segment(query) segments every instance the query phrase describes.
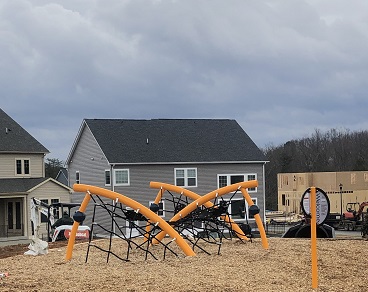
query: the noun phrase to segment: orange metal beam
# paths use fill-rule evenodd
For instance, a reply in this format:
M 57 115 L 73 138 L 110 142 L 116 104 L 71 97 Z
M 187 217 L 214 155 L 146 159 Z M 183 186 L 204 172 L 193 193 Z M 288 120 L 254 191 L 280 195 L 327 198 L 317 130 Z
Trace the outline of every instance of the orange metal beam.
M 156 198 L 155 201 L 156 204 L 161 200 L 162 194 L 165 190 L 178 193 L 190 198 L 193 200 L 197 200 L 197 199 L 201 198 L 201 196 L 194 192 L 184 188 L 177 186 L 169 184 L 158 182 L 151 181 L 150 183 L 150 187 L 153 188 L 160 189 Z M 238 225 L 238 224 L 233 221 L 229 216 L 221 216 L 221 219 L 225 221 L 227 223 L 232 226 L 232 227 L 237 233 L 240 238 L 244 240 L 249 240 L 247 237 Z M 202 204 L 208 208 L 209 208 L 213 207 L 213 203 L 209 201 L 208 201 Z M 172 222 L 171 219 L 170 222 Z
M 228 193 L 247 188 L 254 188 L 258 186 L 258 181 L 254 180 L 242 182 L 223 187 L 213 191 L 207 194 L 196 199 L 175 215 L 169 222 L 174 222 L 186 216 L 193 211 L 198 207 L 207 203 L 216 197 L 220 197 Z M 264 248 L 268 248 L 267 240 L 265 236 L 264 228 L 261 220 L 259 214 L 256 214 L 259 216 L 255 216 L 257 225 L 261 233 L 262 238 L 262 242 L 267 241 L 263 245 Z M 156 235 L 157 240 L 162 240 L 166 232 L 162 231 Z M 243 194 L 247 201 L 248 205 L 254 205 L 253 201 L 250 198 L 248 193 L 248 196 L 250 201 L 249 203 L 247 199 L 243 192 Z
M 132 208 L 143 215 L 149 220 L 153 222 L 158 222 L 161 229 L 173 239 L 177 239 L 175 241 L 187 256 L 193 256 L 196 254 L 194 252 L 184 239 L 164 220 L 148 208 L 134 200 L 121 194 L 108 190 L 94 186 L 87 185 L 81 184 L 74 184 L 73 189 L 77 192 L 85 192 L 87 193 L 79 209 L 80 212 L 85 212 L 87 206 L 90 200 L 89 193 L 98 195 L 115 200 L 123 204 Z M 72 257 L 72 252 L 74 245 L 76 233 L 79 223 L 74 222 L 71 232 L 70 238 L 68 244 L 66 255 L 66 260 L 70 260 Z

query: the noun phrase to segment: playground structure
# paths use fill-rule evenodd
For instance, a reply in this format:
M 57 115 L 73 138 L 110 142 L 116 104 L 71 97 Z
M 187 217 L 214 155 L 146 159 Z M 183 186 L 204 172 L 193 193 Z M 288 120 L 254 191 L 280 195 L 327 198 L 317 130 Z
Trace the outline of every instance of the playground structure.
M 249 181 L 234 184 L 215 190 L 203 196 L 197 194 L 186 189 L 168 184 L 156 182 L 151 182 L 149 187 L 159 189 L 159 191 L 154 202 L 155 205 L 161 200 L 165 191 L 169 193 L 174 207 L 174 216 L 168 222 L 182 233 L 185 231 L 189 238 L 207 238 L 211 237 L 211 232 L 216 234 L 219 239 L 227 238 L 225 230 L 229 232 L 230 238 L 232 234 L 242 240 L 248 241 L 247 235 L 251 235 L 251 227 L 247 224 L 243 224 L 239 225 L 231 219 L 228 208 L 232 201 L 231 200 L 236 194 L 240 190 L 249 207 L 255 219 L 262 238 L 263 247 L 268 248 L 267 240 L 262 221 L 259 215 L 259 211 L 251 199 L 245 188 L 257 187 L 257 181 Z M 165 236 L 165 232 L 160 232 L 153 240 L 160 240 Z M 230 193 L 231 197 L 228 201 L 223 200 L 223 196 Z M 180 193 L 179 197 L 175 197 L 172 192 Z M 188 203 L 188 198 L 193 199 L 192 203 Z M 213 204 L 210 200 L 214 200 Z
M 112 191 L 89 185 L 77 184 L 73 187 L 75 191 L 87 193 L 78 211 L 74 217 L 75 221 L 72 228 L 66 254 L 66 260 L 71 260 L 76 232 L 80 223 L 85 219 L 84 213 L 89 203 L 94 202 L 94 209 L 89 243 L 87 251 L 86 261 L 87 261 L 90 247 L 95 247 L 100 250 L 107 253 L 107 262 L 111 254 L 123 261 L 129 261 L 130 251 L 142 251 L 146 260 L 149 255 L 157 260 L 157 246 L 163 246 L 163 258 L 169 252 L 177 256 L 177 252 L 170 244 L 175 243 L 186 256 L 195 256 L 195 247 L 208 254 L 211 254 L 199 245 L 199 241 L 217 244 L 219 254 L 223 239 L 230 239 L 235 236 L 241 241 L 251 241 L 251 231 L 246 224 L 239 225 L 231 219 L 228 209 L 231 199 L 224 201 L 223 196 L 229 193 L 233 198 L 237 191 L 241 193 L 250 208 L 249 212 L 253 215 L 261 235 L 263 248 L 268 249 L 268 244 L 262 221 L 259 215 L 259 209 L 252 201 L 246 189 L 258 186 L 257 181 L 249 181 L 235 184 L 218 189 L 203 196 L 176 186 L 151 181 L 150 187 L 160 189 L 153 204 L 148 208 L 128 197 Z M 102 228 L 108 234 L 109 247 L 102 247 L 92 242 L 94 226 Z M 164 193 L 170 196 L 164 200 L 171 202 L 173 210 L 165 210 L 166 214 L 172 213 L 173 217 L 167 222 L 157 214 L 159 209 L 158 204 L 163 198 Z M 104 227 L 98 223 L 98 218 L 95 218 L 97 208 L 101 208 L 108 212 L 111 219 L 111 228 Z M 125 258 L 113 249 L 114 239 L 120 239 L 126 243 L 127 252 Z M 126 226 L 130 226 L 130 234 L 123 231 Z M 104 198 L 112 199 L 111 203 L 107 202 Z M 135 235 L 131 234 L 133 229 L 136 231 Z M 170 239 L 165 238 L 167 234 Z

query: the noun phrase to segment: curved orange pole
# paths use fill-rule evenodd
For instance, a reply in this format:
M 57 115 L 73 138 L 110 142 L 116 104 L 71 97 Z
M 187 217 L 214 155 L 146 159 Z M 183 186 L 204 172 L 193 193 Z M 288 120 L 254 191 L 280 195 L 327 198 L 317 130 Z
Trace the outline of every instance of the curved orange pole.
M 187 256 L 193 256 L 196 254 L 194 252 L 184 239 L 164 220 L 148 208 L 134 200 L 121 194 L 105 189 L 99 187 L 81 184 L 74 184 L 73 187 L 74 191 L 79 192 L 85 192 L 94 194 L 106 197 L 119 202 L 132 208 L 137 211 L 137 210 L 149 220 L 153 221 L 158 223 L 161 229 L 172 238 L 177 240 L 175 240 L 178 245 L 183 251 Z M 76 221 L 73 225 L 70 237 L 68 244 L 66 255 L 66 260 L 70 260 L 72 256 L 72 252 L 78 225 Z M 89 200 L 89 195 L 87 194 L 80 207 L 79 211 L 84 212 L 88 204 Z
M 151 221 L 149 219 L 146 226 L 146 234 L 144 236 L 144 242 L 148 241 L 149 238 L 148 233 L 150 232 L 151 228 L 151 223 L 150 225 Z M 163 192 L 162 189 L 158 192 L 158 193 L 154 201 L 154 204 L 159 204 L 160 201 L 162 197 Z
M 236 189 L 247 188 L 254 188 L 258 186 L 258 181 L 254 180 L 243 182 L 242 182 L 223 187 L 213 191 L 203 196 L 201 196 L 194 201 L 188 205 L 186 207 L 176 214 L 174 216 L 170 221 L 170 222 L 174 222 L 180 219 L 181 218 L 183 218 L 193 211 L 199 206 L 203 205 L 216 197 L 220 197 L 226 194 L 238 190 Z M 161 240 L 165 235 L 165 233 L 166 232 L 162 231 L 156 235 L 156 240 Z
M 66 254 L 66 260 L 70 260 L 72 257 L 72 253 L 75 241 L 77 231 L 80 224 L 79 222 L 74 221 L 70 235 L 68 242 Z M 79 209 L 79 211 L 84 213 L 86 209 L 91 198 L 89 193 L 86 193 L 86 194 Z
M 201 196 L 194 192 L 183 188 L 178 186 L 173 185 L 159 182 L 155 182 L 151 181 L 150 183 L 150 187 L 153 188 L 160 189 L 160 190 L 156 198 L 155 203 L 159 202 L 161 199 L 163 191 L 167 190 L 170 191 L 182 194 L 192 199 L 192 200 L 196 200 L 200 198 Z M 222 221 L 223 220 L 230 225 L 231 225 L 241 239 L 245 240 L 249 240 L 247 237 L 238 225 L 238 224 L 233 221 L 229 216 L 221 216 Z M 208 201 L 202 204 L 208 208 L 210 208 L 214 206 L 213 202 Z
M 265 229 L 259 214 L 255 214 L 254 217 L 259 231 L 261 236 L 262 241 L 262 245 L 264 249 L 268 249 L 269 245 L 268 246 L 268 241 L 266 235 Z M 254 204 L 246 189 L 245 188 L 241 188 L 241 193 L 242 191 L 243 196 L 247 202 L 248 203 L 248 207 L 252 206 Z

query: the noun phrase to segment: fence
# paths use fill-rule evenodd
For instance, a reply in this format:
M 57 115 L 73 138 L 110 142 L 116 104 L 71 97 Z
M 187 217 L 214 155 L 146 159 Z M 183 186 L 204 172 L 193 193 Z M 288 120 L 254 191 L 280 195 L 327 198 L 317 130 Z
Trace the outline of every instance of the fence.
M 300 223 L 267 223 L 265 229 L 268 236 L 281 236 L 291 227 Z

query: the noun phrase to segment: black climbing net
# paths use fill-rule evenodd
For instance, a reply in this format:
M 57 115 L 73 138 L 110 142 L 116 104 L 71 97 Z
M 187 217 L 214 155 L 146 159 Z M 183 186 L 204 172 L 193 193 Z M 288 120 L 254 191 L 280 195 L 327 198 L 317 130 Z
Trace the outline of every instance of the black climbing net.
M 111 255 L 123 261 L 130 261 L 131 255 L 143 255 L 146 261 L 149 257 L 157 260 L 162 256 L 164 260 L 168 254 L 178 256 L 179 249 L 172 244 L 176 239 L 168 239 L 165 237 L 161 240 L 157 235 L 162 231 L 157 221 L 153 222 L 144 216 L 137 210 L 129 209 L 118 201 L 104 200 L 98 195 L 94 194 L 89 194 L 94 203 L 93 208 L 92 223 L 86 258 L 87 263 L 91 247 L 95 248 L 106 253 L 106 261 L 108 262 Z M 199 206 L 188 215 L 176 221 L 167 221 L 191 246 L 193 250 L 197 249 L 209 255 L 211 254 L 207 246 L 213 245 L 217 245 L 217 254 L 220 254 L 221 247 L 224 240 L 230 240 L 236 238 L 243 242 L 234 228 L 234 223 L 224 221 L 226 215 L 229 219 L 234 215 L 229 212 L 232 203 L 236 192 L 229 199 L 225 200 L 221 197 L 214 199 L 212 207 Z M 173 209 L 160 210 L 165 212 L 165 217 L 171 218 L 194 201 L 181 194 L 177 195 L 166 190 L 168 196 L 164 198 Z M 107 246 L 105 241 L 101 245 L 99 240 L 94 240 L 95 229 L 103 232 L 104 237 L 109 239 Z M 252 238 L 251 229 L 248 222 L 238 225 L 247 237 Z M 155 204 L 151 204 L 150 208 L 152 212 L 158 213 L 159 207 Z M 97 218 L 98 214 L 102 214 L 101 209 L 109 216 L 103 216 L 104 219 Z M 243 210 L 236 212 L 244 212 L 244 207 Z
M 220 254 L 220 250 L 222 245 L 223 240 L 231 240 L 235 237 L 244 243 L 244 241 L 234 227 L 237 222 L 226 222 L 225 218 L 231 218 L 235 216 L 244 217 L 246 218 L 246 223 L 238 224 L 242 232 L 251 240 L 252 238 L 251 228 L 248 222 L 247 216 L 244 216 L 245 208 L 243 203 L 243 207 L 238 208 L 231 208 L 235 201 L 234 198 L 238 191 L 235 191 L 230 198 L 231 199 L 224 200 L 222 196 L 215 198 L 210 207 L 206 207 L 205 205 L 199 206 L 196 209 L 186 216 L 176 221 L 171 221 L 169 222 L 178 232 L 181 236 L 185 238 L 192 244 L 193 251 L 196 247 L 207 254 L 211 254 L 205 248 L 206 244 L 202 244 L 203 242 L 218 245 L 217 254 Z M 173 213 L 172 217 L 178 213 L 190 203 L 190 199 L 182 194 L 178 196 L 166 190 L 169 196 L 166 200 L 171 202 L 174 207 L 173 210 L 166 210 L 166 212 Z M 231 210 L 235 209 L 237 210 L 231 214 Z
M 118 202 L 106 202 L 98 195 L 89 194 L 94 203 L 91 229 L 86 258 L 87 263 L 89 254 L 91 246 L 107 254 L 107 263 L 111 255 L 123 261 L 128 261 L 132 251 L 135 254 L 143 254 L 146 261 L 149 256 L 158 260 L 157 245 L 163 246 L 163 259 L 168 252 L 178 257 L 178 253 L 169 245 L 176 239 L 168 240 L 158 240 L 155 235 L 161 230 L 156 222 L 151 222 L 137 210 L 128 209 Z M 94 230 L 97 228 L 104 231 L 105 237 L 109 239 L 108 246 L 104 245 L 99 245 L 97 241 L 93 240 L 94 236 Z M 95 212 L 99 209 L 103 209 L 109 215 L 110 223 L 109 227 L 102 222 L 100 224 L 96 215 L 102 212 Z M 154 247 L 152 241 L 155 237 L 157 243 Z M 117 241 L 126 243 L 124 244 L 116 244 Z M 140 224 L 144 221 L 144 225 Z M 116 245 L 114 249 L 114 244 Z

